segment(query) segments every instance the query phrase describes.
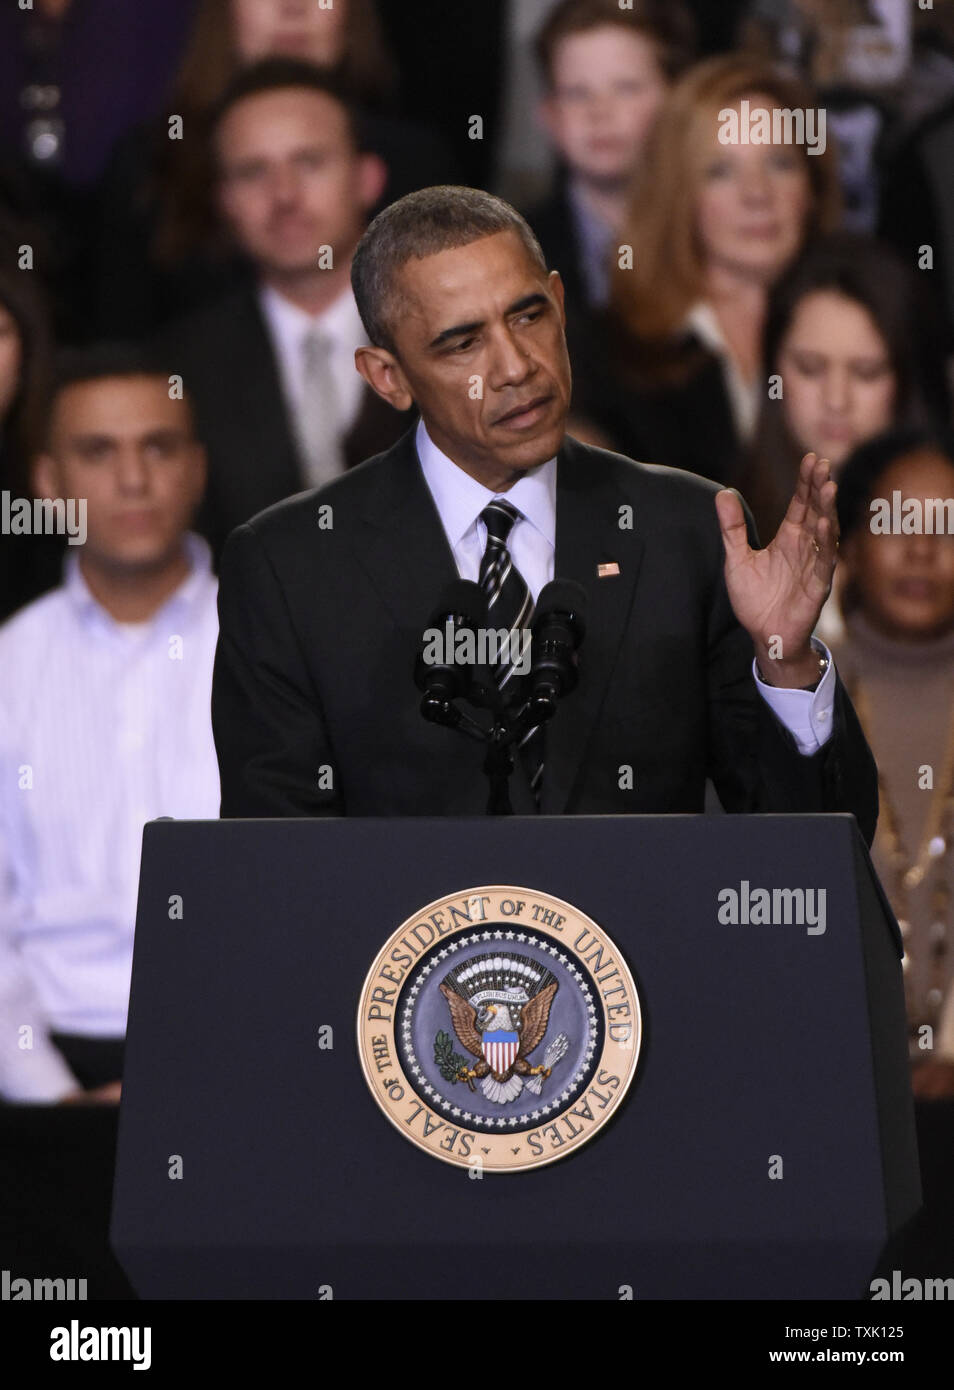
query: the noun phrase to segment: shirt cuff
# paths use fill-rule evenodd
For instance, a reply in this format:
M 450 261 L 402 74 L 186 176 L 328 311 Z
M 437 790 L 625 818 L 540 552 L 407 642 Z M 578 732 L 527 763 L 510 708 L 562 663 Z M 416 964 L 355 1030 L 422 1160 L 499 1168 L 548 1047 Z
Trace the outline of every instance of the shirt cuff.
M 0 1070 L 0 1096 L 9 1103 L 55 1104 L 67 1095 L 79 1089 L 80 1085 L 59 1049 L 46 1037 L 36 1036 L 34 1049 L 18 1050 L 7 1058 Z
M 756 663 L 753 659 L 753 675 L 760 694 L 778 719 L 793 735 L 800 753 L 808 757 L 817 752 L 831 737 L 836 679 L 833 659 L 826 645 L 813 636 L 812 649 L 828 659 L 828 664 L 815 691 L 785 688 L 769 685 L 759 678 Z

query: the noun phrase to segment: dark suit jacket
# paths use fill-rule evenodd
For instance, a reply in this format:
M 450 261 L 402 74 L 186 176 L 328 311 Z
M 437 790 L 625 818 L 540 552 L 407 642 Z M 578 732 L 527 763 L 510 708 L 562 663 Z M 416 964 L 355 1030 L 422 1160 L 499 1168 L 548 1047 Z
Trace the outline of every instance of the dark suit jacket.
M 60 581 L 63 555 L 66 547 L 62 537 L 43 535 L 12 535 L 0 533 L 0 624 L 21 607 L 56 586 Z M 31 497 L 25 460 L 0 438 L 0 491 L 9 491 L 12 498 Z
M 570 354 L 574 367 L 573 410 L 599 425 L 623 454 L 639 460 L 653 460 L 670 467 L 685 469 L 730 487 L 738 484 L 745 449 L 737 434 L 721 363 L 692 333 L 681 339 L 687 362 L 686 374 L 673 381 L 651 381 L 630 376 L 621 365 L 627 354 L 626 341 L 608 313 L 593 312 L 575 322 Z
M 508 0 L 481 0 L 480 5 L 450 3 L 446 0 L 401 0 L 400 4 L 380 2 L 376 5 L 390 51 L 394 54 L 401 72 L 401 108 L 405 115 L 436 126 L 450 142 L 461 184 L 486 189 L 492 180 L 496 135 L 500 128 L 501 80 L 507 57 Z M 470 138 L 470 121 L 474 112 L 483 116 L 486 139 Z M 418 187 L 440 180 L 427 178 Z
M 316 492 L 287 500 L 242 526 L 230 537 L 223 557 L 219 591 L 220 635 L 213 678 L 212 715 L 221 775 L 223 817 L 483 814 L 487 798 L 482 745 L 422 719 L 412 673 L 422 634 L 443 588 L 457 577 L 454 560 L 417 458 L 412 429 L 393 448 Z M 869 843 L 877 817 L 876 768 L 850 703 L 839 683 L 831 739 L 815 756 L 805 758 L 757 692 L 751 670 L 752 644 L 730 609 L 723 578 L 723 546 L 710 481 L 678 471 L 637 463 L 566 437 L 558 457 L 555 574 L 582 583 L 590 598 L 579 685 L 561 704 L 548 731 L 541 809 L 545 813 L 702 812 L 706 775 L 711 776 L 727 811 L 854 811 Z M 514 810 L 534 811 L 525 775 L 519 767 L 513 778 Z M 331 504 L 332 529 L 318 529 L 318 505 Z M 621 789 L 621 765 L 631 765 L 635 789 Z M 598 564 L 617 562 L 620 575 L 598 578 Z
M 208 450 L 209 480 L 196 528 L 207 536 L 217 557 L 230 531 L 264 508 L 309 486 L 282 393 L 278 366 L 253 285 L 243 285 L 214 305 L 178 323 L 160 337 L 159 346 L 171 372 L 180 374 L 195 406 L 197 434 Z M 348 468 L 391 446 L 407 428 L 410 415 L 395 411 L 366 385 L 361 408 L 343 444 Z

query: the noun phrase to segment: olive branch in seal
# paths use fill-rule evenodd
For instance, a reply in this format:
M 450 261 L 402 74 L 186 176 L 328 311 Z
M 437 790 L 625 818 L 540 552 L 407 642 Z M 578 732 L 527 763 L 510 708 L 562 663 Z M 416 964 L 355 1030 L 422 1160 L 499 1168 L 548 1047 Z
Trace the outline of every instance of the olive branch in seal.
M 436 1033 L 434 1048 L 434 1060 L 444 1080 L 455 1083 L 460 1077 L 461 1070 L 467 1066 L 467 1059 L 453 1050 L 453 1042 L 451 1037 L 445 1030 L 440 1030 Z

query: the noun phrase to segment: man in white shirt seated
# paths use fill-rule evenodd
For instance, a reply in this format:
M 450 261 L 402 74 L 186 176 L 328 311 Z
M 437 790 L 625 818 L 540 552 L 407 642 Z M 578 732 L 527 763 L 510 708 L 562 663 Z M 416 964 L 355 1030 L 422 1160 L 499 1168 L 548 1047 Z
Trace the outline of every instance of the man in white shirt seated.
M 67 545 L 62 583 L 0 626 L 0 1098 L 7 1102 L 118 1101 L 144 821 L 158 817 L 216 818 L 220 792 L 210 717 L 211 672 L 217 635 L 216 588 L 207 543 L 188 529 L 204 487 L 205 456 L 194 435 L 190 408 L 158 366 L 134 349 L 103 347 L 65 358 L 51 401 L 45 452 L 35 460 L 34 479 L 39 496 L 86 500 L 85 544 Z

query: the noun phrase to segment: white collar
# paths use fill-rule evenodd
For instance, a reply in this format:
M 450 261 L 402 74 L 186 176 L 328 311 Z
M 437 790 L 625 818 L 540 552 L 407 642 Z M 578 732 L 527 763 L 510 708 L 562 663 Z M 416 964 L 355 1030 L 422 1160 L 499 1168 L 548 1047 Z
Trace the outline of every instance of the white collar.
M 273 336 L 280 341 L 300 344 L 309 332 L 319 326 L 334 342 L 353 347 L 367 345 L 367 339 L 352 291 L 349 286 L 321 313 L 312 315 L 290 301 L 271 286 L 264 285 L 259 288 L 259 302 L 264 316 Z
M 556 522 L 556 456 L 528 471 L 505 493 L 496 493 L 469 475 L 438 448 L 429 435 L 422 418 L 417 425 L 415 443 L 425 480 L 435 502 L 451 546 L 456 546 L 472 527 L 483 510 L 494 497 L 502 497 L 513 505 L 551 545 L 555 546 Z
M 711 304 L 703 300 L 698 300 L 688 311 L 684 320 L 684 327 L 693 330 L 703 343 L 719 356 L 729 356 L 728 346 L 717 316 Z
M 212 578 L 212 557 L 208 542 L 196 532 L 186 532 L 183 536 L 183 544 L 189 564 L 189 571 L 180 584 L 153 615 L 142 624 L 144 628 L 153 624 L 161 613 L 167 617 L 169 612 L 177 611 L 184 614 L 194 607 L 204 594 Z M 78 553 L 71 548 L 64 561 L 62 585 L 67 598 L 80 618 L 97 617 L 112 627 L 122 628 L 93 595 L 81 571 Z

